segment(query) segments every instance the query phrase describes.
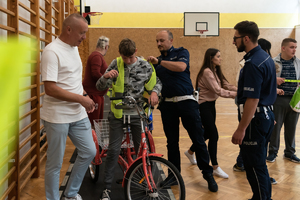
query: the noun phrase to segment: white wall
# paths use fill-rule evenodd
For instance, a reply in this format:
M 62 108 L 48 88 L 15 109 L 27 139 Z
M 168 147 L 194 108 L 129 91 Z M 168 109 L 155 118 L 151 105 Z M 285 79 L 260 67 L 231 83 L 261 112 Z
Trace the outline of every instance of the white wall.
M 91 6 L 91 12 L 130 12 L 153 13 L 172 13 L 195 12 L 209 12 L 232 13 L 298 13 L 299 7 L 299 1 L 297 0 L 230 0 L 163 0 L 81 0 L 82 5 Z

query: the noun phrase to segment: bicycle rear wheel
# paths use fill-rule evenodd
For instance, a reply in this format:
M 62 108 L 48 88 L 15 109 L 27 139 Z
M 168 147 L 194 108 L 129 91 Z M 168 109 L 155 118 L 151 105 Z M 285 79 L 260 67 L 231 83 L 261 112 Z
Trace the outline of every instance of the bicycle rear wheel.
M 128 170 L 125 180 L 124 190 L 126 198 L 130 200 L 141 199 L 164 199 L 185 200 L 185 188 L 183 180 L 179 172 L 175 166 L 171 163 L 163 158 L 157 157 L 148 157 L 151 170 L 154 182 L 151 181 L 151 177 L 149 177 L 151 185 L 154 189 L 152 193 L 148 187 L 143 169 L 143 163 L 141 159 L 134 163 Z

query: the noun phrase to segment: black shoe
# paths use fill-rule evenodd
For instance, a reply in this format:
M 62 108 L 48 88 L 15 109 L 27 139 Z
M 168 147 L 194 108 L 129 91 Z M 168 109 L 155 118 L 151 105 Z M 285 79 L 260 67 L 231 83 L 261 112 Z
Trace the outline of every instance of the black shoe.
M 159 183 L 159 186 L 163 188 L 164 187 L 168 187 L 176 185 L 178 185 L 178 182 L 174 176 L 171 175 L 166 178 L 166 179 Z
M 233 166 L 233 170 L 237 172 L 244 172 L 245 171 L 244 166 L 240 167 L 237 165 L 237 163 Z
M 203 178 L 208 182 L 208 189 L 212 192 L 216 192 L 218 191 L 218 187 L 217 183 L 216 183 L 214 178 L 212 174 L 210 173 L 206 174 L 203 174 Z
M 274 178 L 270 177 L 270 180 L 271 184 L 275 185 L 276 183 L 277 185 L 277 182 Z
M 266 161 L 269 162 L 273 163 L 274 162 L 275 162 L 277 155 L 273 153 L 271 155 L 269 152 L 269 156 L 266 157 Z
M 300 163 L 300 159 L 294 154 L 292 156 L 288 156 L 284 155 L 284 158 L 296 163 Z

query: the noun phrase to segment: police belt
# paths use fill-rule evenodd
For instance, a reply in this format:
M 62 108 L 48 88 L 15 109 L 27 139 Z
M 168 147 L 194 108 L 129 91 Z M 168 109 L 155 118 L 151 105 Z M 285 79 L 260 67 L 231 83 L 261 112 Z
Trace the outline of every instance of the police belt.
M 169 102 L 177 102 L 186 100 L 190 99 L 196 101 L 197 101 L 194 97 L 193 95 L 186 95 L 184 96 L 177 96 L 169 98 L 165 98 L 164 101 Z
M 257 113 L 264 112 L 266 116 L 267 114 L 267 112 L 268 110 L 273 111 L 273 105 L 269 106 L 258 106 L 256 109 L 256 111 Z M 244 104 L 239 104 L 238 106 L 240 115 L 242 116 L 243 114 L 243 110 Z

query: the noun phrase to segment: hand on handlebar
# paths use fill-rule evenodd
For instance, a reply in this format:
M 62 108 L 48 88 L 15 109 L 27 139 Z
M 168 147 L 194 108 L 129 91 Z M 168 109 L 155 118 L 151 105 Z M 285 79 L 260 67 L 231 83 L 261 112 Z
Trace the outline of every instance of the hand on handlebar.
M 148 103 L 152 105 L 150 106 L 154 106 L 158 104 L 159 100 L 158 96 L 156 92 L 152 92 L 148 100 Z

